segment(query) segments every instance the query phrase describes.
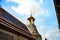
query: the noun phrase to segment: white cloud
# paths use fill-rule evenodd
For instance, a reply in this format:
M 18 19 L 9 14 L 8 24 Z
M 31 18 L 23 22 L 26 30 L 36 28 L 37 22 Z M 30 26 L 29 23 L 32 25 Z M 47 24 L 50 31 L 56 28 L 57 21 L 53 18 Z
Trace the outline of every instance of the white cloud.
M 13 6 L 11 8 L 18 13 L 23 14 L 29 14 L 31 9 L 32 4 L 33 5 L 38 6 L 37 2 L 36 2 L 33 0 L 15 0 L 17 1 L 13 0 L 11 1 L 16 2 L 20 5 L 17 7 L 17 8 Z
M 55 40 L 59 40 L 60 38 L 58 37 L 60 37 L 60 33 L 59 30 L 57 30 L 51 31 L 53 30 L 46 32 L 45 37 L 49 39 L 47 40 L 53 40 L 54 39 Z M 58 39 L 58 38 L 59 38 L 59 39 Z
M 6 2 L 9 2 L 9 0 L 6 0 Z
M 21 14 L 21 15 L 30 14 L 32 12 L 29 10 L 32 10 L 33 15 L 36 16 L 40 14 L 40 15 L 44 15 L 48 16 L 49 15 L 48 11 L 44 10 L 43 8 L 38 5 L 40 5 L 39 2 L 34 1 L 36 0 L 7 0 L 7 2 L 11 1 L 19 4 L 19 6 L 18 7 L 12 6 L 11 7 L 15 12 Z M 43 1 L 44 0 L 39 0 L 42 5 Z
M 40 0 L 41 3 L 43 3 L 43 0 Z

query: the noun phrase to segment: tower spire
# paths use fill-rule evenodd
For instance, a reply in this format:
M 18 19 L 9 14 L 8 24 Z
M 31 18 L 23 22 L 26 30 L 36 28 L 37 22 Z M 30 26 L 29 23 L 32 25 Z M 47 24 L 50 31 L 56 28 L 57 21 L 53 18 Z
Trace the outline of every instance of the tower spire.
M 32 17 L 32 13 L 31 11 L 30 17 Z
M 32 17 L 32 10 L 30 10 L 30 17 Z
M 30 16 L 27 20 L 29 21 L 29 23 L 27 27 L 28 29 L 31 33 L 36 39 L 37 40 L 42 40 L 41 35 L 39 35 L 38 30 L 37 32 L 36 25 L 34 23 L 35 19 L 32 15 L 32 11 L 30 11 Z
M 32 11 L 30 11 L 30 16 L 27 20 L 31 23 L 29 24 L 34 24 L 35 19 L 32 15 Z

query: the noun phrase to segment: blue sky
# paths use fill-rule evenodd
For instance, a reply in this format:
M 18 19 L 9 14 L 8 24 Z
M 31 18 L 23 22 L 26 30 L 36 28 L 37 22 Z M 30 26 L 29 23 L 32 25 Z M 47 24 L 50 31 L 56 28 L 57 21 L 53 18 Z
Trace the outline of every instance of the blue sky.
M 37 20 L 35 20 L 35 25 L 36 25 L 38 31 L 43 37 L 47 37 L 47 38 L 50 37 L 50 40 L 51 40 L 52 38 L 50 37 L 49 32 L 52 35 L 52 32 L 54 33 L 54 31 L 57 31 L 58 29 L 57 17 L 56 16 L 55 8 L 54 8 L 53 0 L 2 0 L 0 1 L 1 6 L 3 7 L 5 10 L 7 10 L 9 13 L 11 13 L 12 15 L 15 16 L 17 19 L 21 20 L 22 22 L 25 23 L 27 26 L 28 22 L 27 19 L 32 12 L 33 17 Z M 31 11 L 33 11 L 31 12 Z M 46 35 L 47 34 L 47 35 Z M 45 36 L 46 35 L 46 36 Z

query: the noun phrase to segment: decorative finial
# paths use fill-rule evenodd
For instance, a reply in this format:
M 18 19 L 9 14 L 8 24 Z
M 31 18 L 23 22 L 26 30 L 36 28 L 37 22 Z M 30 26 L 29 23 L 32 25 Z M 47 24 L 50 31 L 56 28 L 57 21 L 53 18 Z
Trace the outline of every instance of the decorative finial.
M 30 16 L 27 20 L 31 23 L 29 24 L 34 24 L 35 19 L 32 15 L 32 11 L 30 11 Z
M 30 17 L 32 17 L 32 11 L 30 9 Z

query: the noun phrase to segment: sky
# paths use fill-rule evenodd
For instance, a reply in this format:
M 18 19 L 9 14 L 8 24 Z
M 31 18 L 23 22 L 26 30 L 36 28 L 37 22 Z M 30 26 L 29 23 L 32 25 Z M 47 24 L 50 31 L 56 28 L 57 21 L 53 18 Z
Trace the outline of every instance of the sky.
M 11 14 L 21 21 L 25 24 L 28 25 L 28 23 L 27 19 L 30 15 L 32 12 L 32 14 L 35 19 L 35 24 L 38 31 L 42 36 L 44 38 L 45 37 L 50 40 L 60 40 L 59 36 L 60 38 L 60 35 L 58 31 L 58 23 L 55 9 L 54 5 L 53 0 L 1 0 L 0 3 L 2 7 L 3 8 Z M 56 32 L 57 32 L 57 33 L 56 34 Z M 55 38 L 55 36 L 56 36 L 56 37 Z M 43 40 L 44 40 L 44 39 L 43 38 Z

